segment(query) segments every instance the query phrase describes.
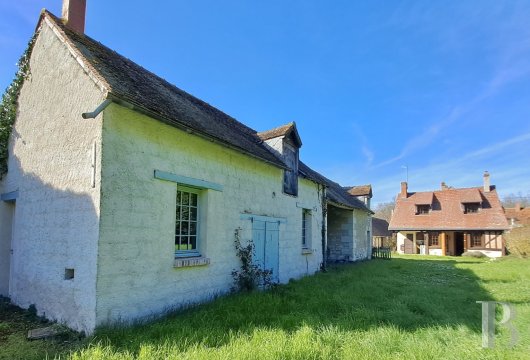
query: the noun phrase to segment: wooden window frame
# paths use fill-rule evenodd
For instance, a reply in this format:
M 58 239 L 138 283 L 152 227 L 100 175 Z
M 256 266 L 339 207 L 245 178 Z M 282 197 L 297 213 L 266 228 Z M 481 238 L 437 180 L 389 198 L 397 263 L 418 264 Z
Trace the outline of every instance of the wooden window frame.
M 471 232 L 470 235 L 470 247 L 473 248 L 483 248 L 484 246 L 484 234 L 479 232 Z M 480 242 L 480 244 L 478 245 L 476 245 L 475 240 L 477 240 L 477 237 Z
M 480 212 L 481 207 L 480 203 L 465 203 L 463 204 L 464 208 L 464 214 L 476 214 Z M 475 207 L 476 205 L 476 209 Z
M 440 233 L 438 232 L 432 232 L 430 233 L 429 234 L 429 246 L 438 247 L 440 247 L 440 240 L 439 242 Z
M 427 204 L 417 204 L 416 207 L 416 215 L 427 215 L 429 214 L 431 210 L 431 206 Z M 423 210 L 425 210 L 426 208 L 426 211 Z M 421 208 L 422 210 L 420 210 Z
M 302 209 L 302 249 L 309 249 L 311 246 L 311 216 L 312 218 L 311 210 L 307 209 Z
M 182 186 L 178 186 L 176 193 L 175 220 L 175 258 L 184 257 L 196 257 L 201 256 L 199 251 L 200 247 L 200 228 L 201 224 L 200 213 L 200 203 L 201 191 L 198 189 Z M 193 237 L 195 238 L 195 248 L 189 249 L 178 249 L 179 246 L 183 246 L 182 238 L 186 237 L 186 245 L 189 246 Z M 188 204 L 183 204 L 184 194 L 186 194 L 191 198 L 192 194 L 196 196 L 196 206 L 192 205 L 191 200 L 188 200 Z M 182 217 L 183 213 L 183 208 L 187 208 L 188 212 L 188 216 L 186 220 Z M 187 234 L 183 233 L 183 222 L 188 224 Z M 195 220 L 191 219 L 192 209 L 196 210 Z M 192 224 L 195 224 L 195 231 L 192 235 Z M 179 193 L 180 195 L 180 204 L 179 201 Z

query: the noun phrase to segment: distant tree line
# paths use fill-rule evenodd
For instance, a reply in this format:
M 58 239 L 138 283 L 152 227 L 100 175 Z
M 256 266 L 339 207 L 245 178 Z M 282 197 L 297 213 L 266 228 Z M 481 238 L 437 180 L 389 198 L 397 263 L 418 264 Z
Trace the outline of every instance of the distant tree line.
M 395 203 L 393 202 L 386 202 L 384 203 L 380 203 L 375 207 L 374 212 L 375 212 L 374 217 L 380 218 L 385 220 L 389 223 L 392 215 L 392 210 L 394 209 Z
M 518 203 L 524 207 L 529 207 L 530 205 L 530 192 L 525 196 L 521 193 L 523 192 L 518 192 L 517 194 L 511 193 L 503 198 L 501 202 L 502 202 L 502 205 L 506 208 L 513 208 Z

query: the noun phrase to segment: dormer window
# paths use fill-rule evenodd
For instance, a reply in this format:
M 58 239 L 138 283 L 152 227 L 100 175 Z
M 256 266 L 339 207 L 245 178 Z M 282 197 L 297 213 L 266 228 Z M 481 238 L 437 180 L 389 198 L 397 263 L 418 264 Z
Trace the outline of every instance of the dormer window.
M 296 124 L 293 122 L 274 129 L 257 133 L 258 136 L 263 140 L 265 145 L 273 152 L 280 156 L 286 166 L 284 170 L 283 183 L 283 193 L 295 196 L 298 196 L 298 184 L 299 150 L 302 145 L 299 135 L 296 129 Z
M 430 210 L 430 205 L 416 205 L 416 215 L 424 215 L 429 214 Z
M 465 203 L 464 206 L 464 212 L 465 214 L 474 213 L 478 213 L 480 208 L 480 203 Z

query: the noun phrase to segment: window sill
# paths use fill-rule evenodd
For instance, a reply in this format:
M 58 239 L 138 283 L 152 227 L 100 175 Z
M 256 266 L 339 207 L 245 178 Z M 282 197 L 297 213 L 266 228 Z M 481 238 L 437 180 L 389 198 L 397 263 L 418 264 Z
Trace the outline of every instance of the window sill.
M 302 255 L 306 255 L 311 254 L 313 253 L 312 249 L 304 248 L 302 250 Z
M 197 266 L 205 266 L 210 264 L 210 259 L 205 257 L 190 257 L 186 258 L 175 258 L 174 263 L 174 268 L 194 267 Z

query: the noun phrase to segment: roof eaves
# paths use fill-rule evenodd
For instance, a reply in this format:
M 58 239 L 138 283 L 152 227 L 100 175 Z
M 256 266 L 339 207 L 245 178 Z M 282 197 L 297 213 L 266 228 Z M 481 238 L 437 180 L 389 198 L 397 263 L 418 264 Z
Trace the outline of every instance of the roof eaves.
M 223 141 L 210 135 L 191 128 L 185 125 L 163 116 L 142 106 L 143 105 L 137 103 L 132 100 L 120 95 L 116 95 L 109 92 L 106 97 L 115 103 L 130 109 L 141 113 L 149 117 L 153 118 L 171 126 L 175 127 L 187 132 L 187 133 L 196 135 L 202 138 L 221 145 L 232 149 L 279 168 L 284 169 L 288 169 L 288 167 L 279 160 L 275 162 L 265 159 L 232 144 Z
M 481 231 L 479 230 L 486 231 L 500 231 L 509 230 L 509 227 L 501 227 L 503 226 L 495 227 L 486 227 L 488 228 L 480 227 L 464 227 L 466 228 L 452 227 L 447 228 L 439 227 L 426 228 L 410 227 L 393 227 L 389 226 L 388 230 L 391 231 Z
M 37 26 L 39 30 L 43 20 L 52 30 L 57 37 L 67 48 L 78 63 L 103 93 L 106 98 L 111 100 L 128 108 L 133 109 L 150 117 L 154 118 L 167 124 L 195 134 L 206 139 L 250 156 L 254 158 L 285 170 L 288 168 L 281 160 L 274 156 L 277 161 L 272 161 L 256 155 L 237 146 L 226 142 L 197 130 L 193 129 L 148 109 L 125 96 L 112 93 L 112 89 L 109 83 L 105 79 L 90 63 L 84 56 L 71 42 L 63 30 L 54 23 L 59 20 L 55 16 L 46 10 L 43 10 Z

